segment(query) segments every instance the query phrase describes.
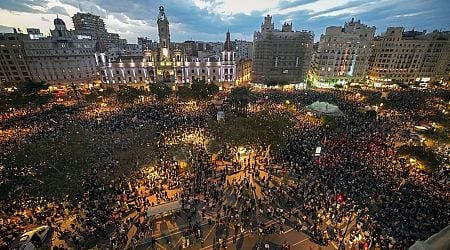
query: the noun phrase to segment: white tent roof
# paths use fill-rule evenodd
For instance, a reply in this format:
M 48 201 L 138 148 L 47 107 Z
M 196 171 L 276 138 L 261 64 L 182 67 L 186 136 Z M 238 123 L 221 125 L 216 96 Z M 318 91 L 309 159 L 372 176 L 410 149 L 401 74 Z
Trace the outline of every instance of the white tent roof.
M 325 102 L 316 101 L 308 106 L 306 108 L 311 111 L 321 115 L 337 116 L 341 116 L 344 114 L 343 113 L 338 107 L 338 106 Z
M 176 200 L 178 201 L 169 202 L 158 205 L 151 207 L 148 208 L 147 212 L 147 216 L 152 216 L 165 213 L 170 211 L 177 210 L 181 209 L 181 200 Z

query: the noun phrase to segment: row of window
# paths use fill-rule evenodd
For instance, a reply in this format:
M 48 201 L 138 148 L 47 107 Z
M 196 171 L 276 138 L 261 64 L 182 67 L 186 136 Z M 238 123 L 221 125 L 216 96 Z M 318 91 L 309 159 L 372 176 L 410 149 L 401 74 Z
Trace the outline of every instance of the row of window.
M 58 50 L 33 50 L 35 51 L 30 51 L 30 54 L 34 55 L 32 56 L 39 55 L 45 55 L 70 54 L 70 51 L 65 51 L 67 50 L 62 51 L 62 52 Z M 79 50 L 75 52 L 75 50 L 73 50 L 72 49 L 71 54 L 93 54 L 95 51 L 91 49 L 92 50 Z

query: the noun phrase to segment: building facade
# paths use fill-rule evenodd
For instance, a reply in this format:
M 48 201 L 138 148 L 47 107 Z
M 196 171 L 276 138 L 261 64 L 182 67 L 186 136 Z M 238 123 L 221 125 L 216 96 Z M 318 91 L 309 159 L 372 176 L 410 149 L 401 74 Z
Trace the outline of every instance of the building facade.
M 108 32 L 105 26 L 104 20 L 100 18 L 100 16 L 95 15 L 88 13 L 81 13 L 77 12 L 72 18 L 74 26 L 75 32 L 76 35 L 90 36 L 94 41 L 98 38 L 102 40 L 103 42 L 108 48 L 114 46 L 121 46 L 127 44 L 126 39 L 120 39 L 120 36 L 117 34 Z
M 427 83 L 431 81 L 440 82 L 448 82 L 449 48 L 449 37 L 448 32 L 441 32 L 435 31 L 431 33 L 421 32 L 412 30 L 405 32 L 403 27 L 388 27 L 384 35 L 376 38 L 374 42 L 372 53 L 369 63 L 368 77 L 370 82 L 376 85 L 405 83 L 410 84 L 417 82 L 422 82 Z
M 62 19 L 56 18 L 54 22 L 55 29 L 51 30 L 51 36 L 46 38 L 32 40 L 28 39 L 23 41 L 26 60 L 33 80 L 38 81 L 44 81 L 53 84 L 84 83 L 91 83 L 97 79 L 95 55 L 95 41 L 88 39 L 78 39 L 76 35 L 71 31 L 67 30 L 65 23 Z
M 373 40 L 376 28 L 374 26 L 370 27 L 352 19 L 351 21 L 344 24 L 344 27 L 336 26 L 327 27 L 325 34 L 321 35 L 316 57 L 317 61 L 317 78 L 320 83 L 339 83 L 344 84 L 350 82 L 365 82 L 366 75 L 368 67 L 368 63 L 371 53 L 371 44 Z
M 242 59 L 238 61 L 236 65 L 237 70 L 236 83 L 238 85 L 245 84 L 250 82 L 252 78 L 251 79 L 252 67 L 252 60 L 248 59 Z
M 163 6 L 159 7 L 159 15 L 157 20 L 159 36 L 159 47 L 154 49 L 146 48 L 140 56 L 121 56 L 115 60 L 110 59 L 102 48 L 105 46 L 100 45 L 101 41 L 97 42 L 96 62 L 100 73 L 100 78 L 103 84 L 112 86 L 120 84 L 144 84 L 160 82 L 180 84 L 191 83 L 197 81 L 203 81 L 207 83 L 226 84 L 233 84 L 236 79 L 236 73 L 235 54 L 231 44 L 230 33 L 227 33 L 226 40 L 223 50 L 220 56 L 213 56 L 201 58 L 185 55 L 182 50 L 171 48 L 169 22 Z
M 253 57 L 253 42 L 246 41 L 242 40 L 234 40 L 233 45 L 233 47 L 236 53 L 236 57 L 238 61 L 242 59 L 247 60 L 245 59 L 250 59 L 250 61 Z
M 29 36 L 25 34 L 19 33 L 14 29 L 14 33 L 10 33 L 0 34 L 0 82 L 21 82 L 31 80 L 31 76 L 30 71 L 25 58 L 25 52 L 23 44 L 25 40 L 29 40 Z
M 252 81 L 256 83 L 261 83 L 270 85 L 303 82 L 306 80 L 311 58 L 313 43 L 313 33 L 309 31 L 292 31 L 292 24 L 285 23 L 280 30 L 275 29 L 270 15 L 266 15 L 264 22 L 261 26 L 261 30 L 254 33 Z

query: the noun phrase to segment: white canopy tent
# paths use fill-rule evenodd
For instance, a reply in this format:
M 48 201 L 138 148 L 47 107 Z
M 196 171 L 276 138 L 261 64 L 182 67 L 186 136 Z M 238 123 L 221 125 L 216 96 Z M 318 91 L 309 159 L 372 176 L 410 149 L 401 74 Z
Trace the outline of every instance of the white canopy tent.
M 166 213 L 171 211 L 180 210 L 182 207 L 181 200 L 176 200 L 178 201 L 169 202 L 154 206 L 148 208 L 147 212 L 147 216 L 154 216 Z
M 338 106 L 325 102 L 323 102 L 317 101 L 307 106 L 306 109 L 310 111 L 320 115 L 337 116 L 343 116 L 344 114 L 338 107 Z

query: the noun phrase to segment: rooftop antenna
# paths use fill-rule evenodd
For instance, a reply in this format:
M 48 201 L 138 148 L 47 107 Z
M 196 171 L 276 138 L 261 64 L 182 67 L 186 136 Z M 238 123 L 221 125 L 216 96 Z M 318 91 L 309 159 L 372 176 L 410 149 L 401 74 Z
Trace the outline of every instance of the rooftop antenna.
M 78 1 L 78 5 L 80 12 L 83 12 L 82 9 L 80 1 Z

